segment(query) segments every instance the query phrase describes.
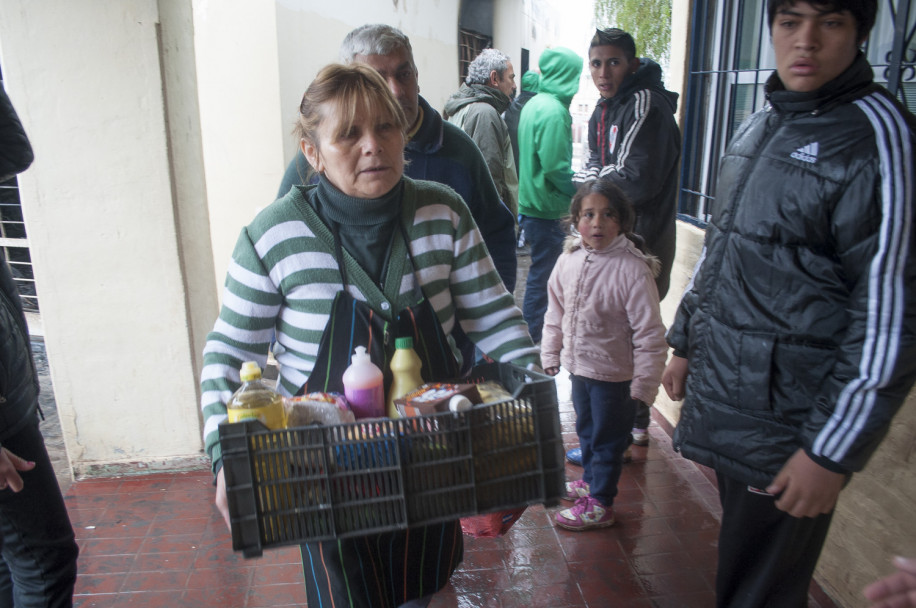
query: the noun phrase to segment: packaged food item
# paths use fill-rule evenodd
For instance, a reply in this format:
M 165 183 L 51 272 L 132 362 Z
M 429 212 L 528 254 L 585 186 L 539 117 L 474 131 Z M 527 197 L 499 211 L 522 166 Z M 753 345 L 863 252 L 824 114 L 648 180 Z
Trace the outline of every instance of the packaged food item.
M 357 346 L 351 360 L 351 364 L 345 371 L 342 378 L 344 387 L 345 396 L 351 410 L 357 419 L 368 418 L 377 418 L 385 416 L 385 402 L 383 373 L 371 360 L 365 346 Z
M 514 398 L 513 396 L 505 387 L 495 380 L 489 380 L 476 385 L 483 404 L 492 403 Z
M 401 417 L 393 401 L 398 398 L 417 388 L 424 383 L 421 374 L 422 362 L 413 348 L 413 339 L 409 337 L 396 338 L 395 344 L 396 349 L 390 363 L 390 367 L 393 378 L 386 405 L 386 412 L 389 418 L 396 418 Z
M 316 424 L 329 425 L 354 422 L 355 417 L 343 395 L 336 393 L 313 392 L 305 395 L 286 399 L 287 413 L 287 426 L 291 428 Z
M 449 411 L 449 405 L 452 398 L 458 395 L 463 396 L 469 400 L 471 404 L 478 404 L 482 402 L 476 384 L 427 383 L 399 398 L 394 402 L 399 414 L 405 417 L 417 416 Z
M 278 430 L 286 427 L 286 415 L 282 396 L 261 380 L 261 370 L 256 361 L 245 361 L 241 367 L 240 374 L 242 385 L 232 396 L 227 404 L 228 422 L 232 423 L 255 419 L 260 421 L 271 430 Z

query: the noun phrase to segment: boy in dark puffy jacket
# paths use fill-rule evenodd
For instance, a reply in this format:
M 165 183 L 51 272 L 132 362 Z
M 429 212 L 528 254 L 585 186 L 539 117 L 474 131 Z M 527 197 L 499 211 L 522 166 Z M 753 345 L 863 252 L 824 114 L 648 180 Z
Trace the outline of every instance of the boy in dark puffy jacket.
M 72 604 L 78 549 L 62 495 L 39 429 L 38 412 L 38 383 L 32 358 L 29 335 L 18 292 L 0 247 L 0 606 L 68 606 Z M 0 182 L 7 180 L 29 167 L 33 159 L 31 146 L 14 109 L 4 91 L 0 88 Z
M 667 339 L 675 351 L 662 380 L 671 399 L 685 399 L 673 443 L 686 457 L 716 469 L 723 510 L 716 589 L 719 606 L 806 606 L 807 592 L 839 493 L 853 473 L 864 468 L 916 378 L 916 255 L 913 236 L 914 191 L 909 179 L 916 171 L 913 153 L 916 119 L 873 80 L 871 67 L 859 49 L 875 21 L 877 0 L 768 1 L 768 17 L 778 70 L 766 81 L 767 107 L 748 118 L 735 135 L 721 161 L 717 190 L 700 264 L 682 300 Z

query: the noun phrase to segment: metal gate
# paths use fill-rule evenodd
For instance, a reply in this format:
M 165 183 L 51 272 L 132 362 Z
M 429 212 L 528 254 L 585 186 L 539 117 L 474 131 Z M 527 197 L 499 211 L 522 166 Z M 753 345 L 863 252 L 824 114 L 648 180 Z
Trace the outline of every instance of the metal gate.
M 23 306 L 27 311 L 38 312 L 38 304 L 28 242 L 19 194 L 18 179 L 14 177 L 9 180 L 0 183 L 0 246 L 19 290 Z M 0 87 L 3 87 L 2 72 L 0 72 Z

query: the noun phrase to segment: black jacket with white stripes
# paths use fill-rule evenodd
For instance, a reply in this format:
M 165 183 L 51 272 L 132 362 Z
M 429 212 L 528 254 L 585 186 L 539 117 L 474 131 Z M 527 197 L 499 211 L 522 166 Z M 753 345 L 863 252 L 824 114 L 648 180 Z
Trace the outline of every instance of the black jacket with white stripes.
M 637 216 L 635 232 L 643 237 L 650 252 L 661 260 L 662 267 L 656 281 L 661 299 L 667 292 L 675 251 L 676 211 L 679 183 L 681 136 L 675 117 L 678 94 L 664 89 L 660 65 L 650 59 L 641 57 L 639 69 L 623 81 L 617 94 L 613 98 L 599 100 L 589 122 L 589 158 L 585 166 L 574 176 L 573 181 L 578 184 L 599 178 L 611 180 L 625 192 L 634 206 Z
M 916 170 L 914 118 L 872 80 L 872 69 L 861 54 L 843 74 L 812 94 L 785 91 L 775 72 L 767 84 L 768 105 L 742 124 L 721 161 L 716 195 L 700 261 L 667 337 L 676 354 L 689 358 L 686 394 L 674 444 L 685 456 L 751 485 L 764 488 L 795 451 L 802 447 L 815 461 L 833 471 L 850 473 L 863 468 L 916 379 L 916 249 L 913 225 Z

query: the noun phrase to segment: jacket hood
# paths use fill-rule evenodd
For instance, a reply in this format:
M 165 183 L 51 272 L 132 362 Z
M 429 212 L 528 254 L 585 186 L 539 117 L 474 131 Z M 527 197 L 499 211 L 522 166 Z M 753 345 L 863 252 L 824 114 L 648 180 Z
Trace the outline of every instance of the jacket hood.
M 650 89 L 658 93 L 668 104 L 672 113 L 677 110 L 678 93 L 666 90 L 662 81 L 662 73 L 660 65 L 652 59 L 646 58 L 640 58 L 640 66 L 635 73 L 624 80 L 618 93 L 611 99 L 618 100 L 624 100 L 638 90 Z
M 579 81 L 583 66 L 583 59 L 570 49 L 562 47 L 545 50 L 540 57 L 539 66 L 541 74 L 538 92 L 552 95 L 568 106 L 572 99 L 579 89 Z
M 539 86 L 540 76 L 536 71 L 528 70 L 523 76 L 521 82 L 521 91 L 538 92 Z
M 649 267 L 653 277 L 658 277 L 661 270 L 661 262 L 656 256 L 642 252 L 633 241 L 628 238 L 625 234 L 619 234 L 608 246 L 601 250 L 595 250 L 596 255 L 606 255 L 617 251 L 624 250 L 645 262 Z M 577 250 L 585 248 L 580 235 L 576 234 L 574 235 L 569 235 L 564 239 L 563 248 L 564 253 L 571 253 Z
M 445 111 L 447 115 L 454 116 L 461 109 L 470 104 L 480 102 L 486 103 L 494 107 L 499 114 L 502 114 L 508 107 L 511 102 L 508 96 L 498 89 L 486 85 L 478 84 L 469 85 L 464 83 L 460 86 L 459 90 L 450 96 L 445 105 Z

